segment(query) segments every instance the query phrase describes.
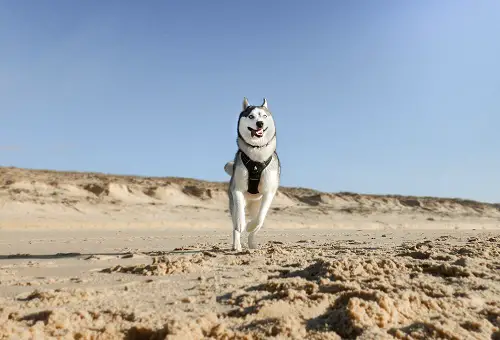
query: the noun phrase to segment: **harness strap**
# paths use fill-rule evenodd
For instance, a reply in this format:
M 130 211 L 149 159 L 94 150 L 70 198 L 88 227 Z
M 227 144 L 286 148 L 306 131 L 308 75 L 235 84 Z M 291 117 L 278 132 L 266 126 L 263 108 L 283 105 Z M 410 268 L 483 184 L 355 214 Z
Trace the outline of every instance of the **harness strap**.
M 240 150 L 241 158 L 244 164 L 248 171 L 248 187 L 247 191 L 252 194 L 259 194 L 258 188 L 263 170 L 271 163 L 273 156 L 263 162 L 257 162 L 250 159 L 244 152 Z

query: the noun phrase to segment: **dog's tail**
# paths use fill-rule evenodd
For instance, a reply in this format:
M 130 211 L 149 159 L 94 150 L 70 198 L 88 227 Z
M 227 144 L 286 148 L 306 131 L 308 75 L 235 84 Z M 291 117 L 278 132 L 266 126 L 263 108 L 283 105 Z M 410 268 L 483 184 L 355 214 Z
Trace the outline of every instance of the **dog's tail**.
M 230 176 L 234 175 L 233 174 L 234 162 L 233 161 L 226 163 L 226 165 L 224 167 L 225 172 Z

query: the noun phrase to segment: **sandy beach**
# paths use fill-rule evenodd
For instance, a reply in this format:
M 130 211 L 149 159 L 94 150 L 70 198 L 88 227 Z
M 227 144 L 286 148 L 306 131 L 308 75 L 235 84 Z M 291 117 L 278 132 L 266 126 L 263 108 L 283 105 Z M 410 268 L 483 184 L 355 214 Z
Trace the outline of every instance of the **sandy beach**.
M 0 167 L 0 339 L 363 339 L 500 339 L 500 205 L 457 199 L 364 195 L 352 193 L 323 193 L 308 189 L 281 188 L 259 237 L 260 249 L 248 250 L 245 244 L 239 254 L 230 250 L 231 223 L 227 207 L 226 184 L 178 178 L 153 178 L 86 173 L 33 170 Z

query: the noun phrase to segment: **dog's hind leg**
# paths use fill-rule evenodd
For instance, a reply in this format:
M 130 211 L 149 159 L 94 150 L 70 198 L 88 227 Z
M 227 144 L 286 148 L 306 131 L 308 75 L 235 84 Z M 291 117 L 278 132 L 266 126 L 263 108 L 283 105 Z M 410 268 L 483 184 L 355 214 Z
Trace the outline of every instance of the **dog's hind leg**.
M 264 222 L 275 194 L 275 192 L 270 192 L 264 194 L 259 205 L 259 209 L 256 216 L 247 224 L 247 230 L 249 234 L 248 238 L 249 248 L 254 249 L 258 247 L 256 240 L 256 235 L 258 231 L 262 228 Z
M 256 231 L 250 232 L 248 236 L 248 245 L 249 249 L 256 249 L 258 248 L 258 244 L 256 240 L 256 235 L 258 231 L 257 229 Z
M 258 220 L 258 215 L 259 213 L 261 200 L 255 200 L 247 202 L 247 208 L 249 216 L 249 222 L 247 223 L 246 230 L 248 231 L 247 227 L 252 225 L 252 221 L 254 222 Z
M 250 220 L 247 225 L 247 229 L 252 223 L 253 222 L 257 221 L 260 208 L 261 200 L 257 200 L 249 203 L 247 206 L 249 214 Z M 256 249 L 258 246 L 255 240 L 255 232 L 250 232 L 248 236 L 248 247 L 251 249 Z

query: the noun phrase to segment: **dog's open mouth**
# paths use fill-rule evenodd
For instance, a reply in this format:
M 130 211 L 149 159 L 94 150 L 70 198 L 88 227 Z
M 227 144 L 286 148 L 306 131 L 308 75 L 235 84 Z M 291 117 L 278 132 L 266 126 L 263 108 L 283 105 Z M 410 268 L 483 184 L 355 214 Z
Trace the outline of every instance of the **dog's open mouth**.
M 251 133 L 252 137 L 258 137 L 258 138 L 262 137 L 264 133 L 267 129 L 257 128 L 259 129 L 255 130 L 250 127 L 248 127 L 248 130 L 252 132 Z

